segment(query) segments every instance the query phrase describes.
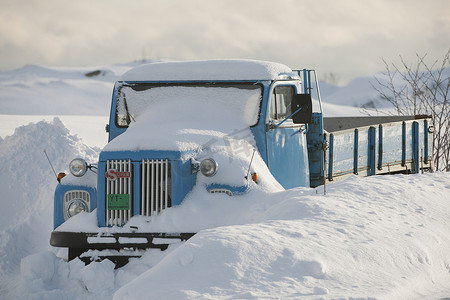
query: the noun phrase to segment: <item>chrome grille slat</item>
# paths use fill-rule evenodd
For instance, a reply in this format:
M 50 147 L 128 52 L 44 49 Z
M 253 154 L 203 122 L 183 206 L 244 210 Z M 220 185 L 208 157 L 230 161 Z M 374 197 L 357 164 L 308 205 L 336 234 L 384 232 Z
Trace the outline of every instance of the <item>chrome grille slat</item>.
M 153 160 L 151 163 L 151 167 L 152 171 L 151 174 L 152 176 L 146 180 L 142 180 L 142 183 L 149 182 L 150 182 L 151 190 L 150 201 L 151 205 L 150 216 L 154 209 L 154 192 L 155 184 L 153 181 L 154 176 L 155 172 L 155 166 Z M 150 214 L 147 212 L 142 213 L 145 215 L 146 215 Z
M 166 193 L 165 191 L 164 202 L 164 207 L 167 208 L 168 208 L 168 180 L 165 180 L 165 189 Z M 165 164 L 165 177 L 168 177 L 169 173 L 168 175 L 168 164 Z
M 110 211 L 108 210 L 107 203 L 108 195 L 111 194 L 111 184 L 110 179 L 109 181 L 107 177 L 106 182 L 106 194 L 105 198 L 106 208 L 106 217 L 107 225 L 109 225 L 110 215 Z M 111 166 L 112 162 L 108 161 L 107 162 L 106 169 L 107 171 L 112 168 Z
M 159 160 L 156 160 L 156 166 L 155 183 L 154 181 L 155 189 L 155 210 L 157 212 L 159 212 L 159 199 L 158 199 L 160 195 L 159 190 L 159 180 L 160 168 L 160 164 Z

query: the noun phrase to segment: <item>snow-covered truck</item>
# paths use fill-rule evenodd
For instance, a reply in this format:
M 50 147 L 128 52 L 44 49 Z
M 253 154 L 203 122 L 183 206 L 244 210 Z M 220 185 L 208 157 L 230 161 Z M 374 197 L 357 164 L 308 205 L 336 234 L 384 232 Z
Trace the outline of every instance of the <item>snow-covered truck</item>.
M 136 219 L 149 221 L 167 210 L 180 206 L 189 193 L 196 189 L 207 191 L 211 196 L 238 197 L 261 187 L 277 184 L 286 189 L 298 187 L 317 187 L 326 183 L 353 175 L 364 176 L 402 172 L 413 173 L 432 168 L 432 129 L 430 117 L 366 117 L 324 118 L 315 70 L 292 70 L 283 64 L 246 60 L 208 60 L 210 61 L 153 63 L 134 68 L 123 75 L 114 85 L 109 123 L 105 129 L 109 134 L 109 142 L 101 152 L 98 162 L 87 162 L 81 158 L 75 158 L 69 165 L 70 174 L 61 179 L 54 196 L 54 230 L 51 236 L 51 245 L 68 248 L 68 260 L 78 257 L 88 261 L 90 256 L 107 257 L 121 265 L 130 257 L 139 255 L 139 250 L 151 248 L 166 249 L 172 242 L 190 239 L 196 232 L 180 232 L 153 231 L 131 220 Z M 82 212 L 97 216 L 93 225 L 69 221 Z

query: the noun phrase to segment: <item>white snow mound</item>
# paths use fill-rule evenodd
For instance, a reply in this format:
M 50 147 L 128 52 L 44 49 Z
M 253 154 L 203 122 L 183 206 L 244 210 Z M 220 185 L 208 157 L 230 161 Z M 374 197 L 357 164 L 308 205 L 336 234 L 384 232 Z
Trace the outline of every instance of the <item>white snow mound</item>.
M 120 77 L 119 81 L 171 81 L 194 80 L 229 80 L 233 81 L 244 80 L 270 80 L 279 78 L 281 74 L 287 74 L 294 75 L 289 67 L 282 64 L 270 62 L 253 60 L 236 60 L 215 60 L 193 61 L 171 62 L 161 62 L 148 64 L 140 66 L 129 71 Z

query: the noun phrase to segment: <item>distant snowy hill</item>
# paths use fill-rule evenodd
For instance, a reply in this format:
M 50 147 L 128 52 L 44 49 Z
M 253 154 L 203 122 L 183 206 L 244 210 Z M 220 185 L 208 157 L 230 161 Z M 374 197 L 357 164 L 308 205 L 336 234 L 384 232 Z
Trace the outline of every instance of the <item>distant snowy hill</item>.
M 105 125 L 108 121 L 113 86 L 118 77 L 133 67 L 142 64 L 141 62 L 103 67 L 69 68 L 55 68 L 33 65 L 28 65 L 20 69 L 0 72 L 0 117 L 3 121 L 0 127 L 0 139 L 14 133 L 15 128 L 25 124 L 38 122 L 42 120 L 52 121 L 55 116 L 59 117 L 66 127 L 70 129 L 73 134 L 77 134 L 87 143 L 92 146 L 103 147 L 107 141 L 107 136 L 105 130 Z
M 392 105 L 387 101 L 381 98 L 377 89 L 386 92 L 388 95 L 391 94 L 385 87 L 391 83 L 391 79 L 383 72 L 374 74 L 373 76 L 366 76 L 355 78 L 351 82 L 344 86 L 336 86 L 322 81 L 320 85 L 322 97 L 326 105 L 332 104 L 335 105 L 348 106 L 362 108 L 380 110 L 386 112 L 390 109 L 392 114 Z M 400 73 L 396 73 L 392 78 L 392 82 L 398 90 L 406 84 Z M 450 68 L 445 68 L 442 72 L 442 78 L 446 78 L 450 77 Z M 437 71 L 431 72 L 437 77 Z M 408 92 L 412 92 L 410 87 Z
M 356 107 L 362 107 L 370 109 L 375 108 L 384 108 L 389 107 L 389 103 L 380 99 L 379 94 L 374 87 L 378 87 L 378 84 L 375 78 L 384 82 L 386 78 L 381 74 L 377 74 L 373 76 L 360 77 L 352 80 L 350 83 L 345 86 L 336 86 L 325 82 L 321 82 L 320 87 L 323 100 L 328 104 Z
M 149 250 L 140 258 L 117 270 L 110 261 L 94 262 L 87 266 L 77 259 L 69 263 L 64 260 L 68 252 L 49 246 L 53 212 L 53 192 L 57 183 L 43 151 L 47 152 L 57 172 L 66 170 L 68 162 L 77 156 L 95 161 L 102 146 L 106 143 L 104 125 L 107 121 L 113 82 L 124 72 L 139 63 L 106 67 L 80 68 L 49 68 L 41 66 L 28 66 L 18 70 L 0 72 L 0 120 L 0 191 L 0 299 L 248 299 L 438 299 L 450 297 L 450 173 L 384 176 L 368 178 L 351 178 L 327 186 L 327 194 L 323 196 L 323 189 L 298 188 L 285 191 L 250 194 L 231 198 L 225 195 L 195 194 L 178 207 L 164 211 L 155 221 L 176 223 L 179 218 L 200 216 L 209 225 L 187 242 L 171 245 L 167 251 Z M 371 84 L 372 77 L 354 79 L 346 88 L 321 83 L 325 114 L 333 116 L 361 114 L 360 106 L 377 98 Z M 91 222 L 97 220 L 95 214 L 80 214 L 72 220 Z
M 106 69 L 102 68 L 97 69 L 87 68 L 70 68 L 66 69 L 56 68 L 50 68 L 34 65 L 28 65 L 20 69 L 0 72 L 0 98 L 2 102 L 0 114 L 51 115 L 107 115 L 112 89 L 112 84 L 120 74 L 129 69 L 131 66 L 118 66 Z

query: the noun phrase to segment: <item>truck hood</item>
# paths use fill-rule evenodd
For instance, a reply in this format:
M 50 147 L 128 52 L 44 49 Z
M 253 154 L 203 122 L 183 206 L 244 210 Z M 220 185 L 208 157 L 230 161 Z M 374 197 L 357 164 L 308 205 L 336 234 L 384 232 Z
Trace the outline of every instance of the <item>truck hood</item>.
M 189 128 L 177 128 L 174 123 L 162 125 L 151 122 L 141 122 L 132 125 L 124 134 L 117 137 L 106 146 L 102 152 L 108 152 L 129 151 L 134 152 L 161 151 L 179 153 L 179 155 L 186 154 L 198 153 L 206 151 L 214 151 L 225 150 L 222 148 L 231 148 L 224 151 L 234 151 L 232 149 L 249 147 L 251 151 L 255 145 L 254 137 L 249 127 L 238 129 L 221 130 L 209 128 L 193 128 L 185 123 L 183 125 Z M 150 131 L 149 128 L 156 128 L 156 131 Z

